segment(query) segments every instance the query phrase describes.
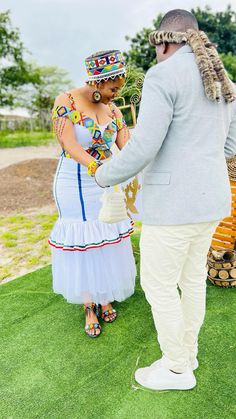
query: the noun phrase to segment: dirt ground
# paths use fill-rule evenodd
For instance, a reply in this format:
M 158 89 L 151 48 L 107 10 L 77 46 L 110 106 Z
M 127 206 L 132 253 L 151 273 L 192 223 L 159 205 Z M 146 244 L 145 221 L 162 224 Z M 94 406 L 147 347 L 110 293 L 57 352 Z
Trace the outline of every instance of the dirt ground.
M 0 149 L 0 215 L 8 215 L 12 213 L 17 213 L 21 212 L 25 213 L 32 212 L 40 211 L 44 208 L 51 207 L 55 210 L 55 207 L 52 192 L 52 188 L 53 178 L 61 151 L 59 144 L 55 142 L 46 146 L 31 146 L 12 148 Z
M 54 204 L 52 190 L 53 179 L 56 169 L 58 161 L 57 159 L 42 158 L 38 159 L 37 158 L 10 165 L 0 170 L 0 214 L 8 214 L 14 212 L 25 212 L 25 210 L 40 208 Z
M 58 159 L 62 150 L 57 142 L 51 144 L 43 146 L 28 146 L 13 148 L 6 148 L 0 149 L 0 170 L 6 167 L 20 162 L 37 158 L 37 159 L 42 158 L 42 159 L 49 158 Z
M 47 238 L 53 225 L 57 216 L 57 212 L 54 201 L 52 192 L 54 173 L 55 175 L 59 154 L 57 148 L 51 146 L 38 149 L 35 147 L 28 147 L 13 149 L 4 150 L 0 150 L 0 283 L 2 284 L 34 270 L 49 264 L 51 259 L 49 247 L 47 243 Z

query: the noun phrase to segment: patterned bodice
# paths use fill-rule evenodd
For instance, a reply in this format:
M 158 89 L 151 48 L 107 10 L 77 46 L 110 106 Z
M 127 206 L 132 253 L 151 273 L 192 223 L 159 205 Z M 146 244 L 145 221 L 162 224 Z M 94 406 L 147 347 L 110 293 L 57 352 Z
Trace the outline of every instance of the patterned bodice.
M 116 112 L 111 104 L 112 117 L 110 122 L 106 125 L 97 124 L 92 118 L 87 116 L 82 112 L 77 111 L 71 94 L 67 93 L 71 106 L 58 106 L 52 110 L 52 119 L 65 117 L 71 120 L 74 125 L 75 132 L 78 143 L 93 157 L 99 160 L 110 157 L 111 153 L 110 149 L 112 145 L 116 140 L 117 132 L 126 125 L 124 119 L 121 117 L 117 117 Z

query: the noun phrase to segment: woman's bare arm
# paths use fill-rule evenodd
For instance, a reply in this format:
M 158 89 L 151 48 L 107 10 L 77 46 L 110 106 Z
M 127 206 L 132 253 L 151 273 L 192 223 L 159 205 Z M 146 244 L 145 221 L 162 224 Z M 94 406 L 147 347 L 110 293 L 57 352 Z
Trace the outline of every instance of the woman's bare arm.
M 75 135 L 73 123 L 66 117 L 57 117 L 53 119 L 54 131 L 59 142 L 62 148 L 76 161 L 84 166 L 88 166 L 89 163 L 94 160 L 83 148 L 80 144 L 77 143 Z M 57 97 L 54 104 L 54 107 L 61 106 L 66 106 L 70 108 L 70 103 L 68 98 L 63 94 Z
M 120 129 L 117 134 L 116 142 L 115 142 L 118 148 L 121 150 L 127 142 L 129 140 L 130 136 L 129 130 L 127 126 L 125 125 Z M 113 108 L 115 111 L 117 118 L 122 118 L 123 116 L 121 112 L 118 107 L 116 107 L 113 103 Z

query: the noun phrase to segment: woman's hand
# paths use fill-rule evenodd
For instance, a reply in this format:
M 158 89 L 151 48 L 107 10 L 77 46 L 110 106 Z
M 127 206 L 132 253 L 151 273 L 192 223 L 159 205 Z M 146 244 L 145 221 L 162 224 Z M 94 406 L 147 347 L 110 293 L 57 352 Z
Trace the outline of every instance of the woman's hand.
M 129 140 L 130 136 L 129 130 L 125 123 L 124 123 L 122 128 L 118 131 L 116 140 L 115 142 L 117 146 L 120 150 L 124 147 L 128 140 Z M 118 107 L 113 103 L 112 105 L 115 112 L 116 117 L 120 119 L 123 119 L 123 117 L 122 113 Z
M 116 142 L 117 147 L 121 150 L 125 145 L 130 138 L 130 134 L 129 130 L 127 126 L 125 126 L 118 132 Z

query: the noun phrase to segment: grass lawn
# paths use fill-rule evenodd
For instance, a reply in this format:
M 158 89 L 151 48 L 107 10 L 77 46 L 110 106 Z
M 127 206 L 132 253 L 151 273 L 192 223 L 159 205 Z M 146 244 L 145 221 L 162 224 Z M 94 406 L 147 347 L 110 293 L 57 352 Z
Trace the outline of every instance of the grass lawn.
M 26 272 L 49 264 L 51 259 L 51 249 L 47 242 L 49 235 L 54 223 L 58 217 L 56 213 L 45 213 L 43 214 L 19 214 L 8 216 L 0 215 L 0 246 L 1 250 L 0 271 L 0 282 L 5 279 L 10 279 L 19 276 L 19 272 Z
M 190 391 L 157 392 L 141 389 L 134 381 L 133 374 L 138 360 L 139 366 L 145 366 L 160 356 L 150 310 L 137 280 L 136 293 L 128 300 L 115 306 L 120 311 L 116 323 L 104 325 L 102 335 L 96 340 L 89 339 L 83 332 L 84 316 L 82 307 L 66 303 L 62 297 L 53 294 L 51 288 L 51 267 L 46 267 L 0 287 L 1 336 L 0 379 L 0 405 L 1 419 L 35 418 L 60 419 L 142 419 L 232 419 L 236 417 L 235 374 L 235 354 L 236 345 L 235 332 L 236 302 L 234 289 L 222 289 L 209 285 L 206 321 L 200 336 L 200 367 L 196 372 L 198 383 L 197 387 Z M 138 232 L 133 237 L 134 250 L 138 264 Z
M 35 146 L 46 145 L 53 141 L 55 141 L 55 138 L 52 132 L 45 131 L 35 132 L 16 131 L 12 132 L 1 132 L 0 135 L 0 148 L 9 148 L 29 146 Z

